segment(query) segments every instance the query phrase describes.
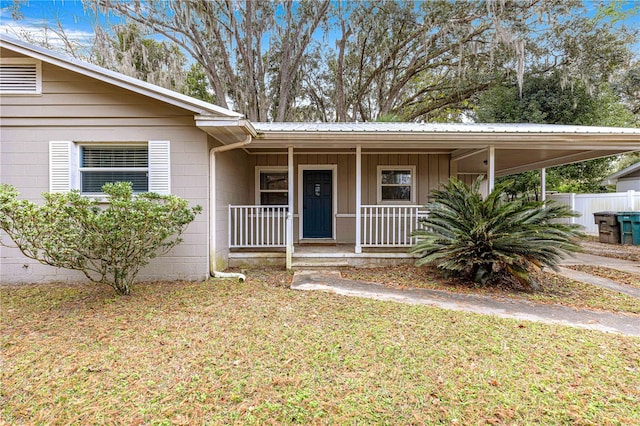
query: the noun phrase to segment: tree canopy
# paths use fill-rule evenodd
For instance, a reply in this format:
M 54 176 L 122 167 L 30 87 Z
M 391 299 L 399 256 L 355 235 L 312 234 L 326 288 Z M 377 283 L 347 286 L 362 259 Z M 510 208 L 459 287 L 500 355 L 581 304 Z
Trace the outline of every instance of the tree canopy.
M 526 76 L 522 90 L 517 89 L 516 84 L 497 86 L 479 96 L 475 112 L 477 120 L 481 122 L 530 123 L 565 124 L 630 127 L 637 123 L 637 118 L 621 101 L 608 84 L 601 84 L 599 88 L 590 90 L 586 83 L 579 81 L 567 83 L 558 71 L 545 76 L 537 75 Z M 547 178 L 547 189 L 563 192 L 605 192 L 602 182 L 607 175 L 611 173 L 615 162 L 613 158 L 602 158 L 548 169 Z M 505 178 L 514 181 L 505 191 L 513 196 L 527 194 L 532 198 L 538 198 L 540 178 L 538 171 L 531 171 Z
M 621 25 L 616 9 L 603 5 L 600 13 L 592 14 L 580 0 L 471 1 L 380 1 L 316 0 L 284 1 L 186 0 L 177 2 L 153 2 L 138 0 L 83 0 L 89 9 L 134 23 L 150 34 L 159 34 L 193 59 L 207 79 L 206 91 L 214 103 L 242 112 L 251 120 L 300 121 L 367 121 L 390 117 L 402 120 L 453 120 L 471 105 L 478 94 L 514 79 L 521 90 L 526 75 L 544 74 L 555 69 L 566 81 L 582 81 L 588 88 L 595 87 L 627 67 L 632 56 L 631 47 L 637 32 Z M 633 95 L 634 74 L 630 73 L 625 80 Z M 109 31 L 106 23 L 101 31 Z

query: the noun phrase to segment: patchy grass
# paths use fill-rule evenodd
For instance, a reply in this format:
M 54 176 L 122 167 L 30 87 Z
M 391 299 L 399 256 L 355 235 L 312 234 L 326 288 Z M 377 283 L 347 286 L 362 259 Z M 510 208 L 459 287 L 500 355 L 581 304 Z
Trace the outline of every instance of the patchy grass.
M 624 284 L 640 288 L 640 274 L 631 273 L 601 266 L 581 265 L 569 265 L 568 268 L 576 270 L 601 277 L 606 278 L 621 284 Z
M 137 285 L 131 297 L 116 297 L 110 288 L 82 284 L 0 287 L 2 308 L 0 341 L 3 359 L 0 388 L 0 422 L 12 424 L 420 424 L 640 424 L 640 339 L 603 333 L 402 304 L 287 290 L 290 275 L 283 272 L 250 272 L 248 283 L 221 281 L 206 283 L 148 283 Z
M 460 293 L 467 293 L 487 295 L 498 297 L 509 297 L 529 300 L 542 303 L 560 304 L 574 307 L 636 314 L 640 314 L 640 299 L 617 292 L 566 278 L 549 272 L 535 274 L 535 278 L 541 286 L 541 290 L 532 293 L 524 291 L 520 291 L 507 287 L 485 287 L 452 279 L 447 279 L 435 268 L 402 265 L 393 267 L 366 269 L 349 268 L 341 272 L 344 278 L 378 283 L 393 287 L 411 287 L 444 290 Z

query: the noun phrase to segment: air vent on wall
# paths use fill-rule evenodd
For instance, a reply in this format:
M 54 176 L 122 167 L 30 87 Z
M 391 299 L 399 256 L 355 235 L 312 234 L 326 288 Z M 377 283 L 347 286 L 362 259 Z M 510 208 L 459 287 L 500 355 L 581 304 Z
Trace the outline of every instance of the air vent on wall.
M 41 87 L 40 62 L 34 60 L 24 59 L 12 59 L 3 59 L 0 63 L 0 94 L 41 94 Z

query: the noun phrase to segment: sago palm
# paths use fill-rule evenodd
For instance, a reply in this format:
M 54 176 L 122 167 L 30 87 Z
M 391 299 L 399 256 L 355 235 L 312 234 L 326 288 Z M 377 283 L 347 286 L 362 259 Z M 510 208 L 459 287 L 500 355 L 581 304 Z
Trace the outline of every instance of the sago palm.
M 504 191 L 509 182 L 498 185 L 484 200 L 479 189 L 482 180 L 478 180 L 470 187 L 453 177 L 445 187 L 432 193 L 433 201 L 426 205 L 430 215 L 421 221 L 421 229 L 412 233 L 418 240 L 410 251 L 420 255 L 417 265 L 431 264 L 453 275 L 480 283 L 498 284 L 515 278 L 519 283 L 529 288 L 538 288 L 530 273 L 532 270 L 546 266 L 556 270 L 559 263 L 568 253 L 581 250 L 578 240 L 581 235 L 578 225 L 559 223 L 558 219 L 572 217 L 578 215 L 566 206 L 550 202 L 529 202 L 522 200 L 508 201 Z

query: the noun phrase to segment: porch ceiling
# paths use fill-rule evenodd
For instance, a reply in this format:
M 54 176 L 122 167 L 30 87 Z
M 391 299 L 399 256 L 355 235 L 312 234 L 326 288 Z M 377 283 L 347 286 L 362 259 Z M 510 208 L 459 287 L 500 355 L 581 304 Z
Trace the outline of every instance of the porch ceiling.
M 373 152 L 416 152 L 450 154 L 453 161 L 458 162 L 458 173 L 486 173 L 487 148 L 492 145 L 495 149 L 496 175 L 504 175 L 640 150 L 640 129 L 588 127 L 580 126 L 473 124 L 422 125 L 415 123 L 254 123 L 259 136 L 247 147 L 249 152 L 286 152 L 286 147 L 291 146 L 299 153 L 306 151 L 354 153 L 356 145 L 361 145 L 363 155 Z

